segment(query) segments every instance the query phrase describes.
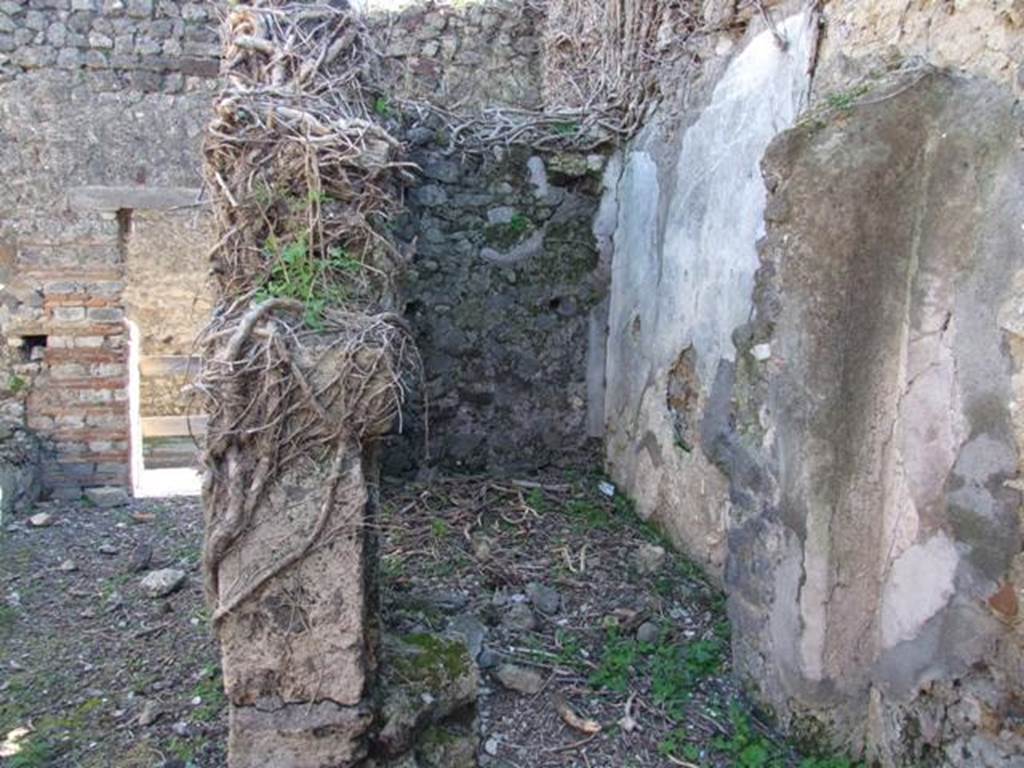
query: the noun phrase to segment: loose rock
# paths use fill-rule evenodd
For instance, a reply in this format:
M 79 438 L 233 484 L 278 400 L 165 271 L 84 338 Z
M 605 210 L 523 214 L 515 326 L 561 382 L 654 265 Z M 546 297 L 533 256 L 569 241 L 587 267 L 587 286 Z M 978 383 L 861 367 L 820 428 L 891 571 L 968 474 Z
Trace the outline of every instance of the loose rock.
M 142 710 L 138 718 L 138 724 L 143 727 L 148 727 L 152 725 L 164 714 L 158 703 L 154 701 L 147 701 L 143 706 Z
M 127 505 L 131 501 L 128 495 L 124 488 L 108 487 L 106 488 L 89 488 L 84 491 L 85 498 L 97 507 L 102 508 L 113 508 Z
M 42 528 L 51 526 L 54 521 L 53 516 L 48 513 L 38 513 L 28 518 L 29 525 L 34 528 Z
M 455 618 L 450 625 L 451 630 L 463 636 L 466 642 L 471 658 L 476 660 L 480 657 L 486 632 L 485 627 L 476 616 L 469 614 L 464 614 Z
M 153 554 L 152 548 L 149 544 L 141 543 L 134 548 L 129 559 L 129 571 L 135 573 L 139 573 L 146 570 L 150 565 Z
M 562 598 L 558 591 L 552 588 L 537 582 L 531 582 L 526 589 L 527 594 L 534 606 L 543 613 L 551 615 L 557 613 L 561 606 Z
M 507 688 L 528 695 L 535 695 L 543 689 L 544 681 L 540 674 L 528 668 L 513 664 L 503 664 L 494 671 L 496 678 Z
M 150 573 L 141 580 L 141 587 L 150 598 L 157 598 L 166 596 L 181 588 L 186 578 L 185 572 L 177 569 L 161 569 Z
M 511 629 L 523 631 L 530 631 L 536 627 L 536 620 L 532 611 L 526 604 L 516 603 L 509 608 L 502 620 L 503 625 Z
M 656 623 L 648 621 L 641 624 L 638 628 L 636 633 L 636 637 L 639 642 L 644 643 L 652 644 L 657 642 L 660 636 L 660 628 Z
M 73 560 L 67 559 L 62 562 L 59 566 L 59 570 L 63 572 L 73 572 L 78 570 L 78 566 Z

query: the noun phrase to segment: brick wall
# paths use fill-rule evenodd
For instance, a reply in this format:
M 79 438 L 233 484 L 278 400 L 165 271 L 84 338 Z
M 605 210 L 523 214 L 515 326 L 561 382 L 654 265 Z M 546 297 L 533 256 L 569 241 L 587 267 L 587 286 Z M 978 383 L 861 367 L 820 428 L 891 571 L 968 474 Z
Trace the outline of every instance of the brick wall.
M 0 364 L 0 419 L 24 424 L 43 438 L 46 458 L 42 469 L 44 494 L 76 498 L 85 487 L 130 484 L 127 319 L 142 311 L 130 301 L 129 281 L 148 279 L 144 271 L 129 274 L 133 218 L 160 226 L 160 219 L 177 220 L 195 207 L 199 196 L 199 148 L 202 129 L 216 83 L 218 42 L 216 4 L 135 0 L 0 0 L 0 179 L 0 329 L 7 342 Z M 197 259 L 177 260 L 169 238 L 150 238 L 140 246 L 160 256 L 153 264 L 178 264 L 179 284 L 201 283 L 205 270 Z M 157 282 L 171 280 L 169 269 Z

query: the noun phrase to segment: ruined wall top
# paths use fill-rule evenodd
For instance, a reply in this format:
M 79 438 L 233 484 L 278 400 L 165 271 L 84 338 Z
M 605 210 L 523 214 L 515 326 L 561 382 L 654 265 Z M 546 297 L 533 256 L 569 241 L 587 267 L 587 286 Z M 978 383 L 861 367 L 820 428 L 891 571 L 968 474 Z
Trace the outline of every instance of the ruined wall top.
M 212 77 L 217 74 L 219 45 L 215 21 L 215 3 L 174 0 L 4 0 L 0 5 L 0 78 L 6 79 L 30 70 L 46 68 L 63 70 L 89 69 L 108 73 L 107 89 L 131 88 L 146 91 L 179 92 L 185 88 L 187 76 Z

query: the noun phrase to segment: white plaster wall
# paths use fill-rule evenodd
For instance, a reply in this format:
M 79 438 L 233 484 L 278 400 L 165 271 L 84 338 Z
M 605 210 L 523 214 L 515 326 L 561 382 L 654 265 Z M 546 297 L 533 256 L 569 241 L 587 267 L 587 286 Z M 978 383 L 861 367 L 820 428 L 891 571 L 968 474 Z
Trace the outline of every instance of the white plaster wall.
M 627 152 L 617 190 L 618 218 L 614 236 L 606 381 L 607 459 L 612 476 L 635 498 L 642 516 L 656 518 L 674 541 L 715 572 L 719 572 L 724 558 L 724 532 L 728 506 L 724 479 L 695 445 L 687 452 L 677 447 L 667 396 L 669 372 L 682 351 L 693 348 L 702 394 L 710 388 L 720 360 L 734 360 L 733 331 L 748 320 L 757 259 L 756 242 L 762 233 L 765 193 L 758 164 L 768 143 L 778 132 L 792 125 L 805 104 L 809 88 L 808 65 L 813 35 L 808 14 L 798 13 L 778 25 L 788 44 L 782 49 L 768 30 L 752 36 L 730 63 L 703 110 L 682 137 L 677 153 L 666 155 L 661 144 L 664 125 L 655 120 Z

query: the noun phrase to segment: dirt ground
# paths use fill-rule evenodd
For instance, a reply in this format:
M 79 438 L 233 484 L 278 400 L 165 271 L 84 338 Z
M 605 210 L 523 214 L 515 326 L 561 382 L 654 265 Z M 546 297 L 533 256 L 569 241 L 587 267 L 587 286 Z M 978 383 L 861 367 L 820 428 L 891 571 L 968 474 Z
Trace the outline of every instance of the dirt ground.
M 850 762 L 834 757 L 801 757 L 761 722 L 730 677 L 723 596 L 632 513 L 629 503 L 595 475 L 564 473 L 530 480 L 448 477 L 421 484 L 384 484 L 381 507 L 381 587 L 385 625 L 394 632 L 457 631 L 468 638 L 483 671 L 479 706 L 480 764 L 494 768 L 702 766 L 849 768 Z M 51 525 L 34 529 L 23 519 L 6 522 L 0 538 L 0 755 L 4 768 L 36 768 L 40 766 L 206 768 L 224 766 L 225 704 L 198 571 L 202 526 L 198 500 L 140 500 L 114 510 L 64 503 L 41 505 L 32 512 L 50 514 Z M 168 567 L 186 572 L 183 587 L 164 597 L 148 596 L 141 585 L 146 573 Z

